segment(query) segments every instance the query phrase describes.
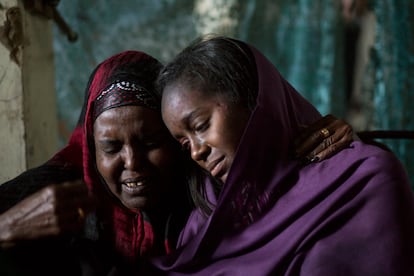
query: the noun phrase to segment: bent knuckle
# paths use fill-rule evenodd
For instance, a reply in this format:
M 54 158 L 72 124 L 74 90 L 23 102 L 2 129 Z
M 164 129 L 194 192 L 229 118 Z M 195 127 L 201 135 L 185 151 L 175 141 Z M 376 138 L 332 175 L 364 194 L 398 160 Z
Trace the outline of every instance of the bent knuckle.
M 45 196 L 47 201 L 49 201 L 53 199 L 54 197 L 55 199 L 56 193 L 56 187 L 54 185 L 50 185 L 50 186 L 45 187 L 43 191 L 44 196 Z
M 332 137 L 327 137 L 329 138 L 324 139 L 323 144 L 324 142 L 324 148 L 326 149 L 330 147 L 333 143 L 333 141 Z
M 353 133 L 353 129 L 351 125 L 347 124 L 344 126 L 344 128 L 345 132 L 349 134 L 352 134 Z

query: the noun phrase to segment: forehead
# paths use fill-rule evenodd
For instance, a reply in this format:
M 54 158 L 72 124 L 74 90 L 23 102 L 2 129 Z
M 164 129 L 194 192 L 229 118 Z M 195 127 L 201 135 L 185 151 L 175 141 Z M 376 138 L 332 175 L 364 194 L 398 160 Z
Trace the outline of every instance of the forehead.
M 185 85 L 181 84 L 171 84 L 173 85 L 166 86 L 163 91 L 162 102 L 161 108 L 163 113 L 168 110 L 169 111 L 179 111 L 185 108 L 190 108 L 202 105 L 206 106 L 220 99 L 220 101 L 225 101 L 224 97 L 219 94 L 209 91 L 205 91 Z
M 105 111 L 100 114 L 97 118 L 94 123 L 94 130 L 95 132 L 107 129 L 108 128 L 114 128 L 119 129 L 123 131 L 133 128 L 138 128 L 144 130 L 154 130 L 163 129 L 164 125 L 159 112 L 145 107 L 139 106 L 123 106 L 121 107 L 113 108 Z

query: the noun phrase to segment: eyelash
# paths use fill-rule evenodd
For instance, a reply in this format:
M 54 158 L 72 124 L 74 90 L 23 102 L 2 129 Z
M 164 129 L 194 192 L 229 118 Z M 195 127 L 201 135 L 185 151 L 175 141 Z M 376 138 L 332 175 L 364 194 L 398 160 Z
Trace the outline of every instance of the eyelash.
M 208 120 L 194 126 L 193 129 L 194 132 L 198 132 L 199 133 L 204 131 L 208 129 L 209 127 L 209 122 Z M 191 150 L 191 146 L 190 146 L 188 141 L 182 141 L 184 142 L 180 142 L 181 146 L 181 148 L 183 151 L 187 151 Z
M 182 151 L 189 151 L 190 149 L 190 147 L 188 141 L 183 142 L 181 143 L 181 147 Z
M 118 150 L 120 149 L 112 148 L 110 149 L 101 149 L 101 151 L 108 155 L 112 155 L 120 151 Z
M 207 130 L 209 126 L 209 122 L 207 121 L 204 122 L 194 127 L 195 132 L 202 132 L 206 130 L 206 128 Z
M 150 149 L 152 149 L 160 147 L 162 143 L 160 142 L 149 142 L 144 144 L 145 148 Z
M 148 150 L 155 149 L 161 147 L 162 143 L 161 141 L 153 141 L 155 142 L 150 142 L 142 143 L 141 146 L 144 149 Z M 113 155 L 117 153 L 121 150 L 122 147 L 117 146 L 113 146 L 109 148 L 101 148 L 100 150 L 104 153 L 108 155 Z

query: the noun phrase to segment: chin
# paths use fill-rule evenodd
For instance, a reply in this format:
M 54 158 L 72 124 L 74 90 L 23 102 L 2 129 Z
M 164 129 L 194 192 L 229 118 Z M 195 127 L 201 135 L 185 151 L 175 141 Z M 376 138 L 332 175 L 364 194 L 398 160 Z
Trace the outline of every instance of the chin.
M 219 179 L 222 184 L 226 183 L 228 173 L 224 173 L 226 174 L 219 178 Z
M 140 200 L 136 200 L 130 201 L 127 203 L 124 202 L 124 206 L 128 208 L 128 209 L 135 210 L 144 210 L 149 208 L 153 205 L 149 200 L 145 199 L 138 199 Z

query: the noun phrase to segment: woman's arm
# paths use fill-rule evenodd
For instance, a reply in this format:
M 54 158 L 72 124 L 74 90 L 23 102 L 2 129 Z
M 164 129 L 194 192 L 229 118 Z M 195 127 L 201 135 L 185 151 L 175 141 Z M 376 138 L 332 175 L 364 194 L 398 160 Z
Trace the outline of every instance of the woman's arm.
M 57 185 L 50 185 L 27 197 L 0 215 L 0 247 L 6 247 L 12 245 L 18 242 L 62 235 L 76 233 L 82 230 L 84 222 L 85 214 L 92 209 L 93 202 L 89 196 L 86 186 L 81 180 L 65 182 Z
M 308 126 L 306 125 L 295 140 L 295 157 L 301 159 L 306 163 L 313 162 L 317 162 L 328 158 L 348 146 L 355 139 L 353 132 L 352 126 L 343 120 L 342 119 L 338 119 L 334 116 L 329 114 L 325 116 L 313 124 Z

